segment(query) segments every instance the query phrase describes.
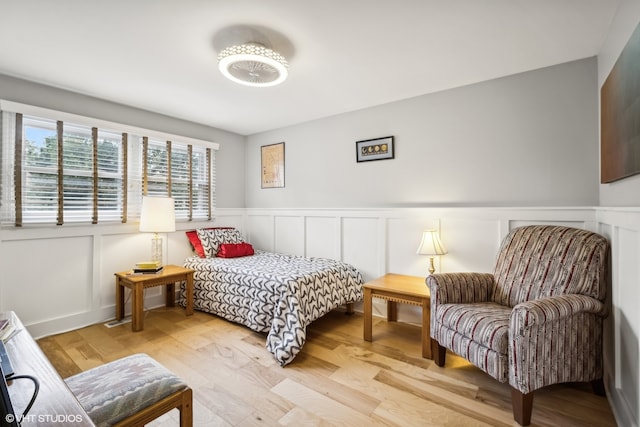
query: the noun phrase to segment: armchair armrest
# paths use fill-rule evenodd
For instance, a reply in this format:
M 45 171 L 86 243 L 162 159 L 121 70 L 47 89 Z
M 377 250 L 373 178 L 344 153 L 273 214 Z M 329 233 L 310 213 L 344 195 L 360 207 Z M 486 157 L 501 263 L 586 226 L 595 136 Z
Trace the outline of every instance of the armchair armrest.
M 426 282 L 430 289 L 431 298 L 432 304 L 467 303 L 486 302 L 491 301 L 493 290 L 495 283 L 493 274 L 487 273 L 448 273 L 434 274 L 427 277 Z
M 525 331 L 532 328 L 541 327 L 546 323 L 551 323 L 574 316 L 580 313 L 588 313 L 604 317 L 608 314 L 606 307 L 602 302 L 589 296 L 573 294 L 566 294 L 551 297 L 528 301 L 516 305 L 512 312 L 510 322 L 511 333 L 515 336 L 521 336 L 525 334 Z
M 602 347 L 602 322 L 607 313 L 606 306 L 599 300 L 583 295 L 561 295 L 524 302 L 515 306 L 511 314 L 509 330 L 509 353 L 510 357 L 509 384 L 524 394 L 552 384 L 568 382 L 587 382 L 602 378 L 602 360 L 598 355 Z

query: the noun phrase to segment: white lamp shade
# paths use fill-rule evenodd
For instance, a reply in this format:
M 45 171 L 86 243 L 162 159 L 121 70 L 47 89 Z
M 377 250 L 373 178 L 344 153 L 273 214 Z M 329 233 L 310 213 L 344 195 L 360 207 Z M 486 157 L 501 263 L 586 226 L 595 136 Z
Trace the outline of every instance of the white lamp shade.
M 175 232 L 175 210 L 173 197 L 159 197 L 143 196 L 139 230 L 142 232 L 152 232 L 156 233 L 163 232 Z
M 416 253 L 418 254 L 434 256 L 437 255 L 443 255 L 447 253 L 446 249 L 442 243 L 436 230 L 425 230 L 423 232 L 421 241 Z

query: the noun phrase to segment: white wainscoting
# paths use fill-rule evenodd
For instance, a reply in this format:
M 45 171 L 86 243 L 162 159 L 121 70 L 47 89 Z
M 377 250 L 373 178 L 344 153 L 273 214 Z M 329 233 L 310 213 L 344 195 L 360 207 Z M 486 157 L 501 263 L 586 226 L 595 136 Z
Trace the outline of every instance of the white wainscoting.
M 605 382 L 619 425 L 638 426 L 639 389 L 640 273 L 640 208 L 543 207 L 521 208 L 484 207 L 398 208 L 379 209 L 219 209 L 213 222 L 177 223 L 178 231 L 164 235 L 165 263 L 180 264 L 192 253 L 183 231 L 197 227 L 228 226 L 238 227 L 256 248 L 299 255 L 328 257 L 343 260 L 357 266 L 366 281 L 390 272 L 424 277 L 427 273 L 428 258 L 415 254 L 423 228 L 434 228 L 439 230 L 449 254 L 436 259 L 437 271 L 491 271 L 500 242 L 509 230 L 520 225 L 539 223 L 568 225 L 597 231 L 609 238 L 612 245 L 612 284 L 610 296 L 611 316 L 607 319 L 605 345 Z M 150 234 L 137 232 L 137 224 L 120 225 L 76 226 L 0 229 L 0 311 L 15 310 L 36 338 L 111 319 L 114 315 L 114 272 L 130 269 L 134 262 L 150 257 Z M 146 290 L 145 308 L 163 305 L 162 287 Z M 399 305 L 399 320 L 419 324 L 420 320 L 416 307 Z M 375 301 L 374 313 L 381 316 L 386 314 L 384 301 Z
M 310 210 L 306 209 L 246 209 L 245 236 L 257 249 L 307 256 L 324 256 L 342 260 L 356 266 L 367 281 L 389 272 L 426 277 L 428 258 L 416 254 L 422 231 L 431 228 L 438 229 L 448 251 L 447 255 L 436 258 L 437 271 L 491 271 L 501 240 L 511 228 L 527 224 L 540 223 L 559 224 L 590 229 L 595 228 L 595 212 L 593 208 L 419 208 Z M 421 324 L 421 315 L 416 307 L 400 305 L 398 313 L 399 321 Z M 382 316 L 386 311 L 385 301 L 374 300 L 374 314 Z M 362 305 L 356 305 L 356 310 L 362 310 Z
M 32 334 L 36 338 L 112 319 L 115 315 L 115 284 L 114 273 L 131 269 L 136 261 L 148 259 L 151 254 L 151 233 L 139 233 L 137 224 L 75 225 L 18 228 L 10 227 L 0 229 L 0 311 L 15 311 Z M 218 213 L 215 220 L 189 223 L 178 223 L 176 233 L 162 234 L 164 259 L 165 263 L 181 265 L 192 252 L 184 231 L 195 227 L 232 226 L 242 229 L 244 221 L 244 210 L 225 210 Z M 163 287 L 156 287 L 145 290 L 145 309 L 164 305 Z M 130 313 L 130 306 L 128 302 L 125 310 Z
M 640 347 L 639 343 L 640 325 L 640 208 L 604 208 L 597 208 L 598 231 L 610 240 L 612 249 L 611 276 L 612 281 L 611 290 L 608 300 L 611 311 L 605 325 L 604 359 L 605 367 L 605 383 L 607 387 L 609 399 L 617 419 L 618 425 L 635 427 L 639 426 L 640 388 Z

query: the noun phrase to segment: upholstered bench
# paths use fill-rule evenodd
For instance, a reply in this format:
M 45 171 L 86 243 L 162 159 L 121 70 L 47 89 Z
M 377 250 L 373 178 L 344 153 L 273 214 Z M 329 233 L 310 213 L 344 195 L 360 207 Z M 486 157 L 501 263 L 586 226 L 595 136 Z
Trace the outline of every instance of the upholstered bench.
M 68 378 L 65 381 L 96 426 L 131 426 L 144 425 L 176 407 L 180 412 L 180 426 L 192 426 L 192 391 L 186 383 L 152 358 L 145 354 L 136 354 L 97 367 Z

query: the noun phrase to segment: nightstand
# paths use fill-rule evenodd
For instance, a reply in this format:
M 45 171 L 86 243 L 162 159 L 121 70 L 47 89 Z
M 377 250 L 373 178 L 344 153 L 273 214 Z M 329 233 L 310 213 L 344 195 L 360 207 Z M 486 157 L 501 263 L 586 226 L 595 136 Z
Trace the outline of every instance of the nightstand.
M 143 302 L 144 296 L 144 289 L 156 286 L 165 285 L 166 306 L 171 307 L 175 306 L 175 282 L 186 281 L 186 315 L 193 315 L 193 279 L 194 271 L 180 266 L 172 265 L 165 265 L 161 272 L 152 274 L 140 274 L 129 271 L 116 273 L 116 320 L 121 320 L 124 316 L 124 288 L 130 288 L 132 296 L 132 330 L 134 332 L 143 330 L 144 314 Z
M 387 321 L 397 321 L 397 302 L 402 303 L 420 306 L 422 309 L 422 357 L 431 359 L 430 317 L 430 293 L 423 277 L 409 276 L 389 273 L 381 277 L 368 282 L 363 285 L 364 291 L 364 340 L 372 342 L 372 298 L 375 297 L 387 300 Z

